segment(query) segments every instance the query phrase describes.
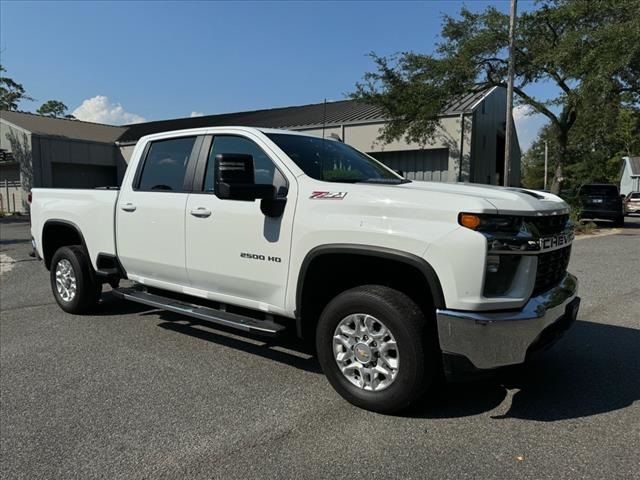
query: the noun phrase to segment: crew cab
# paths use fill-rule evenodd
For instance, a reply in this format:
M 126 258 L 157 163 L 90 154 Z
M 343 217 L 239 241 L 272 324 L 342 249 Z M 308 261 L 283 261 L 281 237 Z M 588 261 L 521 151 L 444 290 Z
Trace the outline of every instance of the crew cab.
M 300 337 L 313 339 L 321 367 L 336 391 L 351 403 L 373 411 L 394 412 L 410 406 L 431 391 L 443 371 L 449 379 L 524 362 L 532 351 L 549 344 L 575 320 L 578 310 L 577 279 L 567 271 L 573 235 L 567 204 L 555 195 L 514 188 L 409 181 L 371 157 L 337 140 L 278 130 L 241 127 L 214 127 L 153 134 L 138 140 L 120 187 L 88 190 L 33 189 L 32 232 L 34 247 L 49 271 L 53 295 L 62 309 L 73 314 L 91 311 L 99 302 L 105 282 L 121 298 L 257 334 L 278 335 L 293 327 Z

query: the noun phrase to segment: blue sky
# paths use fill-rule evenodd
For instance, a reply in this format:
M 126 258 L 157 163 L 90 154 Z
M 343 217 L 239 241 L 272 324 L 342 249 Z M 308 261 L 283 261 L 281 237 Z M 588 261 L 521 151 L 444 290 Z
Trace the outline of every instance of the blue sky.
M 59 99 L 81 118 L 108 123 L 126 123 L 188 116 L 194 113 L 208 114 L 319 102 L 343 99 L 372 64 L 366 53 L 390 54 L 409 50 L 430 53 L 438 39 L 442 14 L 456 14 L 463 2 L 450 0 L 426 2 L 97 2 L 22 2 L 2 1 L 0 15 L 0 60 L 11 78 L 22 83 L 36 102 L 23 102 L 20 109 L 33 111 L 46 99 Z M 524 117 L 517 113 L 521 144 L 526 148 L 543 121 L 536 117 Z M 491 3 L 508 12 L 507 0 L 500 2 L 466 1 L 468 8 L 480 10 Z M 532 2 L 520 1 L 520 8 L 533 8 Z

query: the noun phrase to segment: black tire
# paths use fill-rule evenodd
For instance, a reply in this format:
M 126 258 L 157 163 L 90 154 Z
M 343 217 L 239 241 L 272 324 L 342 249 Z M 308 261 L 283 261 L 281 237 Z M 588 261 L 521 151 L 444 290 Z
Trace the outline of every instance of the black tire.
M 50 281 L 53 294 L 59 306 L 66 312 L 76 314 L 86 313 L 95 308 L 99 301 L 101 294 L 102 285 L 97 281 L 88 256 L 84 248 L 80 246 L 69 246 L 59 248 L 55 253 L 52 259 L 50 270 Z M 70 300 L 65 300 L 58 291 L 56 284 L 56 273 L 58 265 L 62 260 L 66 260 L 70 263 L 76 281 L 75 284 L 76 288 L 75 295 Z
M 419 400 L 435 380 L 439 366 L 433 361 L 437 347 L 436 339 L 430 333 L 423 312 L 408 296 L 401 292 L 384 286 L 374 285 L 365 285 L 348 290 L 335 297 L 326 307 L 319 318 L 316 334 L 316 348 L 319 361 L 323 371 L 334 388 L 341 396 L 354 405 L 369 410 L 382 413 L 395 413 L 407 408 Z M 347 316 L 359 313 L 372 315 L 381 321 L 391 332 L 395 338 L 400 361 L 397 375 L 389 386 L 379 391 L 369 391 L 352 384 L 343 374 L 335 360 L 333 348 L 333 337 L 339 323 Z
M 624 215 L 622 215 L 616 219 L 615 222 L 615 226 L 618 227 L 624 227 L 625 223 L 625 219 Z

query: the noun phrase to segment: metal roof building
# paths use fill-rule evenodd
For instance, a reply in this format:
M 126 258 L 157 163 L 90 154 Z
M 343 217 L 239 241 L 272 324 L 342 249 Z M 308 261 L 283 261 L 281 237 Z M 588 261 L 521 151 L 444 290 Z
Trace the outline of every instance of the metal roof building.
M 214 126 L 249 126 L 301 130 L 325 126 L 330 127 L 345 124 L 353 124 L 374 122 L 385 123 L 385 117 L 381 108 L 353 100 L 346 100 L 332 102 L 231 113 L 157 121 L 130 125 L 118 140 L 121 145 L 136 142 L 140 137 L 150 134 L 165 131 Z M 489 93 L 489 89 L 480 89 L 464 96 L 447 105 L 440 116 L 448 116 L 471 112 L 476 104 L 480 101 Z
M 0 111 L 0 192 L 5 185 L 5 207 L 17 195 L 21 196 L 19 202 L 26 209 L 25 192 L 34 187 L 91 187 L 117 184 L 121 179 L 136 142 L 143 136 L 158 132 L 212 126 L 248 126 L 288 129 L 307 132 L 312 135 L 337 137 L 360 150 L 368 153 L 414 180 L 500 184 L 503 178 L 505 138 L 506 92 L 504 88 L 494 87 L 475 90 L 451 102 L 439 115 L 439 125 L 433 138 L 423 146 L 403 139 L 384 144 L 378 138 L 387 121 L 381 108 L 353 100 L 349 100 L 140 123 L 121 127 L 14 112 Z M 515 131 L 510 180 L 512 185 L 520 184 L 520 150 Z M 9 182 L 16 189 L 9 193 Z
M 620 193 L 625 195 L 631 192 L 640 191 L 640 157 L 623 157 L 623 162 L 621 166 L 620 179 Z
M 212 126 L 250 126 L 270 128 L 281 128 L 308 132 L 315 135 L 333 136 L 377 158 L 396 170 L 401 170 L 408 179 L 452 182 L 459 181 L 493 184 L 500 184 L 503 179 L 505 138 L 506 89 L 499 87 L 477 89 L 455 100 L 445 107 L 439 116 L 439 128 L 432 141 L 422 145 L 401 140 L 383 144 L 377 139 L 387 120 L 379 107 L 351 100 L 195 117 L 133 124 L 117 139 L 126 160 L 130 157 L 134 144 L 143 136 L 158 132 Z M 520 184 L 520 151 L 515 130 L 514 135 L 510 180 L 512 185 Z
M 116 184 L 126 168 L 126 164 L 115 142 L 127 128 L 66 119 L 61 119 L 26 113 L 10 111 L 0 111 L 0 212 L 24 212 L 28 211 L 27 194 L 33 187 L 46 187 L 77 188 Z

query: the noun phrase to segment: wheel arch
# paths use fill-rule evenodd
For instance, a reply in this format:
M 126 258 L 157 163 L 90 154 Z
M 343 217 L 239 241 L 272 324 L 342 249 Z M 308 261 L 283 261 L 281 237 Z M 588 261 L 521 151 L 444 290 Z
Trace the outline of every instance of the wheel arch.
M 416 285 L 416 288 L 426 287 L 426 299 L 431 306 L 437 309 L 445 308 L 444 294 L 438 277 L 434 269 L 425 259 L 407 252 L 385 247 L 348 244 L 326 244 L 314 248 L 307 253 L 301 265 L 297 281 L 295 305 L 296 322 L 298 336 L 307 337 L 305 333 L 318 319 L 313 317 L 320 312 L 305 312 L 305 308 L 309 308 L 309 289 L 315 287 L 314 268 L 322 258 L 326 265 L 328 260 L 339 261 L 338 272 L 343 272 L 355 264 L 371 263 L 376 266 L 392 266 L 401 267 L 396 271 L 411 272 L 415 279 L 420 279 L 422 285 Z M 311 313 L 311 322 L 301 320 L 303 316 Z M 312 283 L 306 282 L 311 277 Z M 366 280 L 366 272 L 362 278 Z
M 42 231 L 42 240 L 43 260 L 46 268 L 50 269 L 52 257 L 60 247 L 74 245 L 81 245 L 87 251 L 86 243 L 83 235 L 79 227 L 71 221 L 58 219 L 50 219 L 45 222 Z

